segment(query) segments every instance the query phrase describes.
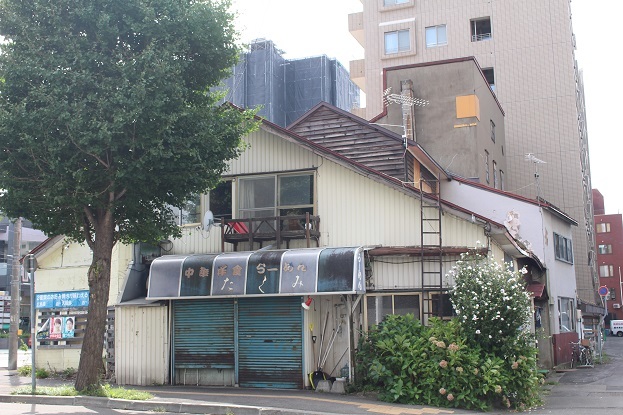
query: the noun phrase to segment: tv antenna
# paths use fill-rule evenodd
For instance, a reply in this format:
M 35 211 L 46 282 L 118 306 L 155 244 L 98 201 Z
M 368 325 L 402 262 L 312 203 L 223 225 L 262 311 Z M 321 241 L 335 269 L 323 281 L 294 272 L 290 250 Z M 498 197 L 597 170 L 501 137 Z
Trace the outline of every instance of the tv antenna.
M 391 87 L 384 90 L 382 99 L 385 107 L 389 106 L 391 104 L 399 104 L 402 108 L 402 116 L 404 135 L 403 134 L 405 149 L 407 146 L 407 139 L 411 138 L 415 141 L 414 118 L 412 108 L 416 106 L 420 107 L 424 107 L 430 104 L 428 100 L 412 97 L 412 83 L 409 81 L 405 81 L 403 87 L 403 93 L 401 94 L 391 93 Z
M 534 176 L 537 189 L 537 200 L 541 199 L 540 177 L 538 170 L 538 165 L 541 164 L 546 164 L 546 162 L 542 160 L 537 158 L 533 153 L 526 153 L 525 156 L 525 160 L 533 163 L 534 165 Z

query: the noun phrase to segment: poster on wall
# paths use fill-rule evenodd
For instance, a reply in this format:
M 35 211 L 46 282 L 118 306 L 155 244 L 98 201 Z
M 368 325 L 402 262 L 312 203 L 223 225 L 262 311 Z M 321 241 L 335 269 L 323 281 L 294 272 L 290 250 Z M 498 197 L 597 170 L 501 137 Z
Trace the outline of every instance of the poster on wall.
M 48 325 L 50 329 L 49 334 L 49 338 L 52 339 L 61 339 L 62 335 L 62 326 L 63 318 L 61 317 L 55 316 L 57 317 L 51 317 L 49 320 L 49 325 Z
M 74 331 L 75 329 L 75 317 L 73 316 L 69 316 L 64 318 L 62 329 L 62 338 L 73 338 L 75 333 Z

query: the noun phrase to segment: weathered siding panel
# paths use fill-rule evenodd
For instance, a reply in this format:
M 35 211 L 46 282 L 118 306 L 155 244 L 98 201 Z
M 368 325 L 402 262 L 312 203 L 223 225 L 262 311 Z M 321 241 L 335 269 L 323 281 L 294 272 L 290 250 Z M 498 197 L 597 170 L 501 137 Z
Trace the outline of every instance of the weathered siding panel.
M 115 362 L 117 383 L 121 385 L 141 385 L 164 384 L 168 382 L 169 372 L 169 340 L 168 307 L 162 306 L 122 306 L 116 308 L 115 313 L 116 322 L 115 329 Z
M 240 157 L 230 163 L 230 169 L 225 173 L 228 175 L 234 175 L 255 174 L 265 172 L 297 170 L 318 166 L 319 162 L 319 158 L 310 151 L 297 144 L 286 142 L 283 139 L 272 134 L 263 129 L 259 129 L 248 136 L 245 140 L 250 147 L 242 153 Z

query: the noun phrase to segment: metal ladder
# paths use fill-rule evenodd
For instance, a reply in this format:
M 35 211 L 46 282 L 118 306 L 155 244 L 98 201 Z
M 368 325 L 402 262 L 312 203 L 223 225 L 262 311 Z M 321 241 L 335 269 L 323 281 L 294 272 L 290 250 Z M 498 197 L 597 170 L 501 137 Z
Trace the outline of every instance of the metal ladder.
M 429 318 L 436 316 L 441 317 L 443 313 L 443 276 L 442 219 L 439 179 L 430 179 L 420 178 L 420 190 L 421 248 L 420 253 L 421 275 L 421 283 L 423 299 L 423 321 L 425 325 Z

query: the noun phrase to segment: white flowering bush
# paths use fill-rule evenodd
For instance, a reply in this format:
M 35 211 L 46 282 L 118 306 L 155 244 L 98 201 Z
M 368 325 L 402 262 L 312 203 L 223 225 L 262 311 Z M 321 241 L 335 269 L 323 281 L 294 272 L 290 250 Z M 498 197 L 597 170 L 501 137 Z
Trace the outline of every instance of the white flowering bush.
M 525 289 L 521 271 L 514 272 L 493 261 L 480 256 L 463 256 L 452 271 L 455 286 L 450 293 L 457 317 L 449 321 L 432 318 L 428 320 L 429 327 L 422 326 L 413 316 L 388 315 L 380 325 L 370 330 L 362 337 L 357 353 L 356 369 L 357 389 L 377 389 L 381 399 L 393 402 L 482 410 L 498 407 L 522 410 L 533 408 L 542 403 L 539 392 L 540 378 L 536 367 L 537 350 L 526 328 L 531 317 L 530 298 Z
M 522 273 L 526 273 L 525 269 L 515 272 L 508 269 L 493 260 L 477 255 L 464 255 L 450 273 L 456 283 L 449 293 L 455 312 L 463 327 L 467 338 L 487 351 L 500 351 L 509 340 L 523 337 L 522 328 L 527 327 L 531 317 L 531 303 L 529 294 L 525 289 L 525 284 Z

